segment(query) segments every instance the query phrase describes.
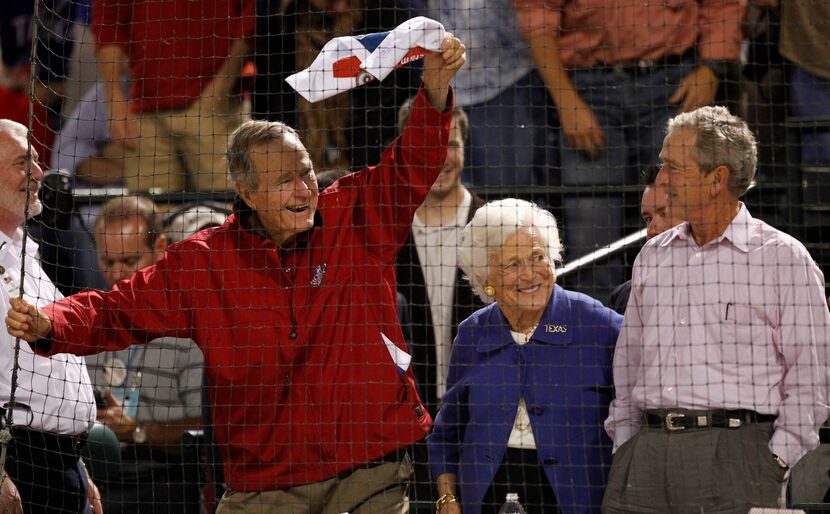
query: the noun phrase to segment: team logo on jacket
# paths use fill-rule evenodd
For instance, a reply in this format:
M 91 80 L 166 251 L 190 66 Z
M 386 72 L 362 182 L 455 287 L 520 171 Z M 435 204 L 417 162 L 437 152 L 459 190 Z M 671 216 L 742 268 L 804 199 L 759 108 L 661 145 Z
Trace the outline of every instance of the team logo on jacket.
M 324 263 L 315 268 L 312 279 L 310 281 L 310 285 L 313 287 L 317 287 L 321 286 L 323 279 L 325 275 L 327 265 Z
M 561 334 L 567 333 L 568 328 L 567 325 L 558 325 L 548 324 L 544 326 L 547 333 L 563 333 Z

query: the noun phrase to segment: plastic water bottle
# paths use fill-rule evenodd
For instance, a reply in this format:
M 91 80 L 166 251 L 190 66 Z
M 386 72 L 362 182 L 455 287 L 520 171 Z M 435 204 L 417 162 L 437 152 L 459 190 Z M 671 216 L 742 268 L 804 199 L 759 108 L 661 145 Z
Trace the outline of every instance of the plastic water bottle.
M 507 493 L 505 502 L 497 514 L 526 514 L 526 512 L 522 505 L 519 503 L 518 494 L 516 493 Z

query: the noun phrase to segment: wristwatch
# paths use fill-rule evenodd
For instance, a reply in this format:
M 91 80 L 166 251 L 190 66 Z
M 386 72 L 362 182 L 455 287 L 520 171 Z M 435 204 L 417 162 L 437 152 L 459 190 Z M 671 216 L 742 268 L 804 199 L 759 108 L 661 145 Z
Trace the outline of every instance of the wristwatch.
M 773 458 L 779 467 L 785 470 L 789 469 L 789 467 L 784 460 L 779 457 L 778 455 L 774 454 L 773 453 Z
M 138 422 L 134 430 L 133 435 L 133 442 L 136 444 L 144 444 L 147 440 L 147 435 L 144 424 L 142 422 Z

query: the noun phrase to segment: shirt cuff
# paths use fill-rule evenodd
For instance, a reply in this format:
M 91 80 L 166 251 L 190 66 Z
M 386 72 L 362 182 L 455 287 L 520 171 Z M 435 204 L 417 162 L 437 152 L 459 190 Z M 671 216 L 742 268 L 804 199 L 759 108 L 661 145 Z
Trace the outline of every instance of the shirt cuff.
M 818 436 L 816 432 L 812 432 L 807 438 L 811 440 L 814 439 L 814 444 L 808 447 L 803 446 L 801 440 L 791 433 L 782 428 L 777 428 L 773 434 L 768 446 L 771 453 L 778 456 L 791 468 L 796 464 L 804 454 L 818 446 Z

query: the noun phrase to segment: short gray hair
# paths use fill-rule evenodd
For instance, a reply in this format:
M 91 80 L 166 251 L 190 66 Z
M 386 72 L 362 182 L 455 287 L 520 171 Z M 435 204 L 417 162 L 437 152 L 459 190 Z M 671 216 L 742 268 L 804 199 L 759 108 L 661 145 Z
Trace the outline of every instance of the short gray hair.
M 26 134 L 28 134 L 28 128 L 22 124 L 13 120 L 7 119 L 0 119 L 0 132 L 7 132 L 11 133 L 16 132 Z
M 563 250 L 555 217 L 548 211 L 531 202 L 514 198 L 489 202 L 477 210 L 473 218 L 462 230 L 461 241 L 458 251 L 458 264 L 470 282 L 475 293 L 486 303 L 491 303 L 493 299 L 484 294 L 482 279 L 489 274 L 489 253 L 501 248 L 507 238 L 515 234 L 521 229 L 533 229 L 546 244 L 552 273 L 555 269 L 555 264 L 561 262 Z
M 691 129 L 696 135 L 696 141 L 692 155 L 703 172 L 707 173 L 724 164 L 730 171 L 728 189 L 738 198 L 744 195 L 751 185 L 756 172 L 757 158 L 757 145 L 755 137 L 745 122 L 740 118 L 732 114 L 723 106 L 705 106 L 692 111 L 680 114 L 669 120 L 667 130 L 668 136 L 680 129 Z
M 250 154 L 252 148 L 261 144 L 266 144 L 276 141 L 283 142 L 289 134 L 295 136 L 300 141 L 299 135 L 293 128 L 281 122 L 257 120 L 251 120 L 242 124 L 230 134 L 226 156 L 228 171 L 228 176 L 231 183 L 240 182 L 255 192 L 258 185 L 258 178 L 257 171 L 254 167 Z

